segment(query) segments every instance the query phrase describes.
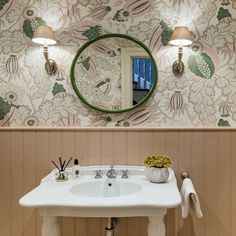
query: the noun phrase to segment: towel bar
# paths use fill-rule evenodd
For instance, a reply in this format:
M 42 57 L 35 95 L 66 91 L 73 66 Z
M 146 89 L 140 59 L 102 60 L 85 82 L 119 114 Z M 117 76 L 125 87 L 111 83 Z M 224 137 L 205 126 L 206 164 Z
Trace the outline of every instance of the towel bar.
M 186 171 L 182 171 L 181 173 L 181 177 L 183 181 L 185 178 L 190 178 L 190 174 Z M 196 197 L 193 192 L 192 194 L 191 192 L 190 196 L 193 202 L 195 203 L 196 201 Z
M 182 171 L 184 172 L 181 172 L 181 177 L 183 181 L 185 178 L 190 178 L 190 174 L 186 171 Z

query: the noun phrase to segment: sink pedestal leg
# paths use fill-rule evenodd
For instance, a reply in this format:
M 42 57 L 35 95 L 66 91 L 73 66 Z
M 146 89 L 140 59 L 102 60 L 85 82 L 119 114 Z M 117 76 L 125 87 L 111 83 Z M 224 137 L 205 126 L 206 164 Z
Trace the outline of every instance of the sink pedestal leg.
M 60 236 L 60 229 L 59 218 L 57 217 L 47 216 L 43 216 L 42 234 L 42 236 Z
M 160 214 L 154 217 L 148 217 L 149 221 L 148 226 L 148 236 L 163 236 L 167 235 L 165 233 L 165 225 L 163 221 L 163 219 L 166 213 L 166 210 L 164 211 Z

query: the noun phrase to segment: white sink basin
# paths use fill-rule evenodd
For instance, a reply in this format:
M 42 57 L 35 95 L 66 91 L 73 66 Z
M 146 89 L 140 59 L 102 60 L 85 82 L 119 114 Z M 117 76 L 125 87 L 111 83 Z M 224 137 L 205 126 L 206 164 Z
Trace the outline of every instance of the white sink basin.
M 42 179 L 41 184 L 30 192 L 20 199 L 20 204 L 24 206 L 48 209 L 59 207 L 72 207 L 79 210 L 79 214 L 91 217 L 97 215 L 106 216 L 111 214 L 111 210 L 119 209 L 117 210 L 119 211 L 123 208 L 130 208 L 127 212 L 123 211 L 118 213 L 124 216 L 144 216 L 151 211 L 155 212 L 155 208 L 169 208 L 177 206 L 181 203 L 181 198 L 176 183 L 176 181 L 173 170 L 170 169 L 170 176 L 168 182 L 160 184 L 150 183 L 144 175 L 144 167 L 140 166 L 114 166 L 117 175 L 115 179 L 107 179 L 106 172 L 111 168 L 108 166 L 83 166 L 80 170 L 80 175 L 78 179 L 69 178 L 69 180 L 65 182 L 56 182 L 55 177 L 57 170 L 52 171 L 49 175 Z M 128 169 L 129 173 L 129 179 L 121 179 L 121 169 Z M 95 179 L 95 170 L 97 170 L 102 169 L 102 179 Z M 142 211 L 140 211 L 140 207 L 146 208 Z M 90 213 L 87 209 L 88 207 L 91 212 Z M 69 173 L 70 178 L 70 169 L 68 169 Z
M 41 181 L 41 184 L 21 198 L 19 202 L 22 206 L 38 208 L 43 218 L 42 236 L 60 236 L 60 231 L 59 216 L 74 217 L 129 217 L 146 216 L 149 218 L 148 229 L 148 236 L 165 236 L 165 226 L 163 220 L 168 208 L 173 208 L 181 204 L 181 197 L 176 183 L 176 179 L 173 170 L 169 169 L 170 175 L 167 183 L 158 184 L 150 183 L 144 175 L 144 167 L 138 166 L 114 166 L 117 175 L 115 179 L 108 179 L 106 175 L 109 166 L 85 166 L 80 168 L 80 175 L 78 179 L 69 178 L 67 182 L 57 182 L 55 177 L 57 170 L 53 171 Z M 129 179 L 121 179 L 121 171 L 128 168 L 129 174 Z M 95 179 L 95 170 L 102 169 L 102 179 Z M 71 176 L 69 168 L 69 177 Z
M 107 198 L 112 197 L 117 197 L 130 195 L 138 192 L 142 190 L 142 186 L 136 183 L 134 183 L 126 181 L 111 180 L 107 179 L 109 180 L 95 181 L 78 184 L 69 189 L 69 192 L 77 196 L 86 197 L 93 197 L 91 198 L 103 197 Z

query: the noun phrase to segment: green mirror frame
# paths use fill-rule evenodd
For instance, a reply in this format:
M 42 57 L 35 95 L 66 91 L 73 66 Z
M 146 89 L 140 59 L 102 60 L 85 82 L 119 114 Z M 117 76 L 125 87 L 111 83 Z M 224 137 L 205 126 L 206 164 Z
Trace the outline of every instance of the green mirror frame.
M 134 109 L 140 106 L 145 103 L 152 94 L 155 89 L 157 83 L 158 77 L 158 70 L 157 65 L 151 52 L 147 46 L 145 45 L 140 41 L 128 35 L 122 34 L 116 34 L 113 33 L 109 34 L 105 34 L 97 37 L 85 43 L 78 51 L 74 59 L 73 60 L 70 71 L 70 75 L 72 86 L 76 94 L 87 106 L 96 110 L 100 112 L 111 113 L 123 113 Z M 152 60 L 154 67 L 154 80 L 150 90 L 148 94 L 141 100 L 135 105 L 131 107 L 126 109 L 114 110 L 108 110 L 97 107 L 90 104 L 83 96 L 80 92 L 76 84 L 75 71 L 75 67 L 78 59 L 84 50 L 93 43 L 99 40 L 106 38 L 110 38 L 113 37 L 117 37 L 127 39 L 136 43 L 144 49 Z

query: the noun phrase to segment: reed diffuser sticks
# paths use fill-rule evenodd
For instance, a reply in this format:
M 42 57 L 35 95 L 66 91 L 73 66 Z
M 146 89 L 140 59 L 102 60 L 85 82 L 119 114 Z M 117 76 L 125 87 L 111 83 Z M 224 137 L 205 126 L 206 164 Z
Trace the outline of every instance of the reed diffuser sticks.
M 61 172 L 61 171 L 65 171 L 66 168 L 72 159 L 72 156 L 66 163 L 65 159 L 63 162 L 62 159 L 63 158 L 59 157 L 59 161 L 60 167 L 58 167 L 58 166 L 52 159 L 52 162 L 57 169 Z

